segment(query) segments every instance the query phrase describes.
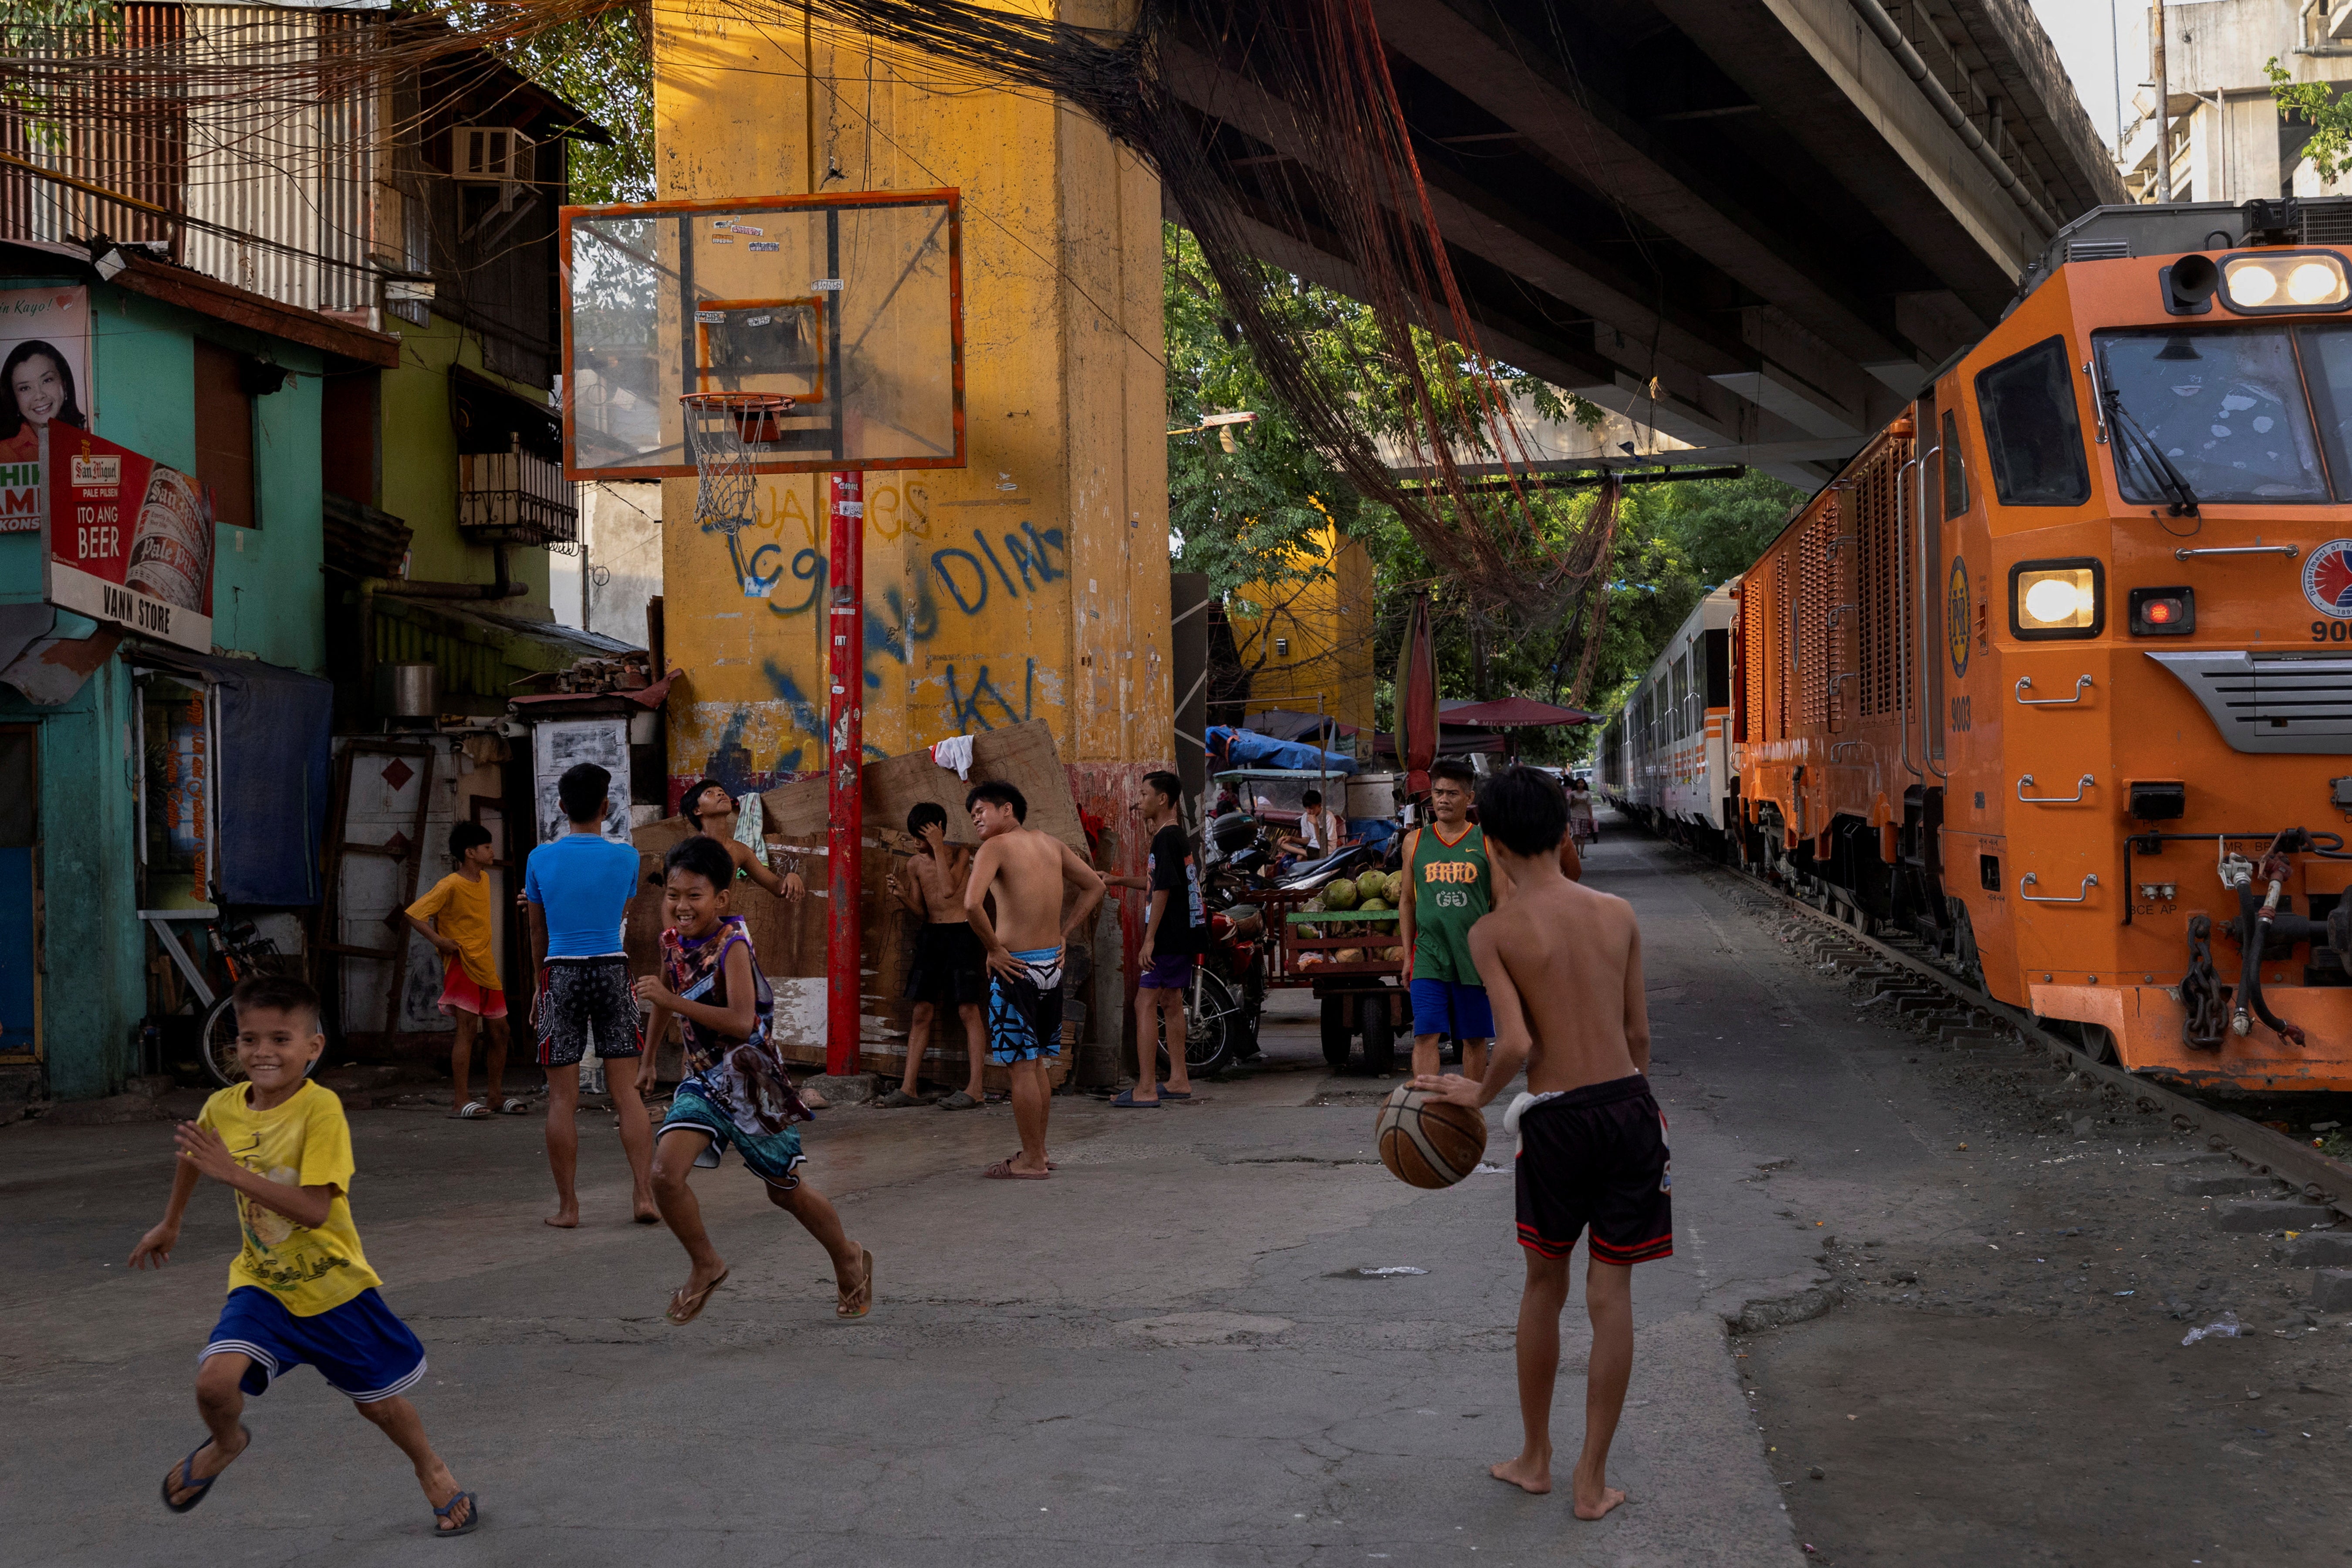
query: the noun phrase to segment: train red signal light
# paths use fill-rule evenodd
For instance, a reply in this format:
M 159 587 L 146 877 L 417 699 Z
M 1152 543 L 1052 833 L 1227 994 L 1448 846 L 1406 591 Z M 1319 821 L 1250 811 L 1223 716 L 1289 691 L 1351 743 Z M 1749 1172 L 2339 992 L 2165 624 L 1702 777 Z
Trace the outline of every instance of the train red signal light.
M 2195 601 L 2193 590 L 2186 586 L 2135 588 L 2128 595 L 2130 629 L 2133 636 L 2179 636 L 2193 632 L 2195 624 Z

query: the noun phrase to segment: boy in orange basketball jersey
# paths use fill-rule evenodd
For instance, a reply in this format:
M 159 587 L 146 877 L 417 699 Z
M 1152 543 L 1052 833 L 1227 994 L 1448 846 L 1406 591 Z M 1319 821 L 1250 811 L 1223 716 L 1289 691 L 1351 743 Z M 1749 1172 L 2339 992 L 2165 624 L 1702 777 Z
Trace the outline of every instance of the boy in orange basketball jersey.
M 1490 999 L 1496 1027 L 1495 1048 L 1482 1080 L 1454 1075 L 1416 1077 L 1412 1087 L 1457 1104 L 1480 1109 L 1510 1083 L 1524 1062 L 1529 1082 L 1505 1121 L 1521 1139 L 1516 1171 L 1518 1237 L 1527 1254 L 1527 1278 L 1517 1328 L 1517 1368 L 1525 1440 L 1520 1456 L 1490 1468 L 1495 1477 L 1537 1494 L 1551 1489 L 1549 1416 L 1559 1354 L 1559 1320 L 1568 1295 L 1570 1254 L 1589 1225 L 1587 1301 L 1592 1325 L 1583 1450 L 1573 1470 L 1574 1513 L 1597 1521 L 1626 1498 L 1606 1484 L 1605 1460 L 1628 1387 L 1633 1352 L 1631 1266 L 1671 1254 L 1670 1168 L 1664 1120 L 1646 1084 L 1649 1040 L 1636 921 L 1624 900 L 1587 889 L 1562 875 L 1559 854 L 1568 818 L 1560 789 L 1533 768 L 1512 767 L 1486 783 L 1478 802 L 1486 851 L 1513 890 L 1507 902 L 1471 929 L 1469 949 Z

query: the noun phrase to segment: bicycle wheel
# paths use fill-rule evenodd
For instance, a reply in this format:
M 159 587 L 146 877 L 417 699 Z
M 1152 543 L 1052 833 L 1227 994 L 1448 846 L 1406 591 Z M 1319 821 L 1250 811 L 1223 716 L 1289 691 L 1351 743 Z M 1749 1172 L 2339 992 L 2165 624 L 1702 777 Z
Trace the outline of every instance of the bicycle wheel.
M 230 1087 L 245 1080 L 237 1052 L 238 1025 L 232 999 L 224 995 L 205 1016 L 199 1037 L 199 1055 L 207 1075 L 221 1087 Z

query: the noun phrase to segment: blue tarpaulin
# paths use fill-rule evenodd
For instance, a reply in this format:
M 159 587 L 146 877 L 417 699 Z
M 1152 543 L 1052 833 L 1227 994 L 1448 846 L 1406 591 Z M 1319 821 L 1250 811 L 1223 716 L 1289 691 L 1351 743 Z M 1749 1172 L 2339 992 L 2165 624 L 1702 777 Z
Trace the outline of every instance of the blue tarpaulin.
M 1306 743 L 1282 741 L 1253 731 L 1224 726 L 1210 726 L 1206 733 L 1212 756 L 1221 759 L 1216 767 L 1255 767 L 1325 773 L 1342 776 L 1354 774 L 1360 765 L 1355 759 L 1339 753 L 1324 752 Z
M 314 905 L 320 900 L 320 852 L 327 816 L 333 687 L 329 681 L 256 660 L 203 657 L 194 659 L 218 688 L 220 853 L 218 857 L 220 896 L 228 905 Z

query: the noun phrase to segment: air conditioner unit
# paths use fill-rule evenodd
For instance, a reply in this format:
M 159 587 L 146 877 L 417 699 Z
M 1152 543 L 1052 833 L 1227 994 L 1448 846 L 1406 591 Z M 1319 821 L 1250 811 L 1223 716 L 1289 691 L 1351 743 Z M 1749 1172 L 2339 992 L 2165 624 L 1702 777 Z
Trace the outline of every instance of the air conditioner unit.
M 453 131 L 452 176 L 461 180 L 492 182 L 527 181 L 531 177 L 530 156 L 532 142 L 523 132 L 510 127 L 461 126 Z

